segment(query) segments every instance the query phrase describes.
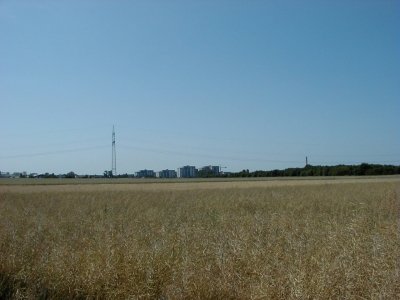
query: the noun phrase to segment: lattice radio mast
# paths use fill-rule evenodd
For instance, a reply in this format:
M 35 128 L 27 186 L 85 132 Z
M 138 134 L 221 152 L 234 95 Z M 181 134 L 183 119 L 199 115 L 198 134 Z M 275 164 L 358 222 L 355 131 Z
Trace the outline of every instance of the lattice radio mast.
M 116 155 L 115 138 L 115 133 L 114 126 L 113 124 L 112 139 L 112 166 L 111 173 L 112 171 L 112 176 L 116 176 L 117 175 L 116 170 Z

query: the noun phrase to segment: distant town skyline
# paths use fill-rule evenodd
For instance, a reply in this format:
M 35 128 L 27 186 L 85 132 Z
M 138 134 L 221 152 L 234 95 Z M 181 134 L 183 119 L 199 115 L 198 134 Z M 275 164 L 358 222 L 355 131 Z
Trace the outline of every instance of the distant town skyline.
M 145 169 L 159 170 L 188 165 L 198 166 L 213 165 L 224 166 L 226 171 L 283 169 L 304 166 L 306 155 L 311 165 L 357 164 L 361 162 L 400 165 L 400 3 L 396 1 L 230 1 L 49 1 L 0 1 L 0 108 L 1 124 L 0 171 L 16 172 L 99 174 L 111 169 L 111 128 L 115 124 L 117 173 L 122 174 Z

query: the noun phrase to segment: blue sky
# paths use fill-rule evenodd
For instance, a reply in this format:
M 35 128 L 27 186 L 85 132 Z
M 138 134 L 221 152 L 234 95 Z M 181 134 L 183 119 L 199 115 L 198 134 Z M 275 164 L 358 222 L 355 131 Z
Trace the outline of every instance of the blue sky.
M 22 1 L 1 0 L 0 5 L 0 108 L 1 124 L 0 171 L 101 173 L 111 167 L 111 134 L 113 123 L 116 129 L 118 173 L 132 173 L 140 169 L 173 169 L 188 164 L 198 166 L 213 164 L 226 166 L 229 171 L 267 169 L 303 166 L 306 154 L 312 164 L 329 164 L 366 162 L 400 164 L 400 1 L 97 1 Z

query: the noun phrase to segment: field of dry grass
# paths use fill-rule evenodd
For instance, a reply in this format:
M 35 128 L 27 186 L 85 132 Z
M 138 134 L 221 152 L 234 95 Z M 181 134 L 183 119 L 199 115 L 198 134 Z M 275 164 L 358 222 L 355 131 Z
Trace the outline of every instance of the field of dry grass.
M 399 178 L 378 180 L 306 181 L 245 182 L 189 183 L 118 185 L 68 185 L 36 186 L 0 185 L 0 298 L 113 298 L 211 299 L 303 299 L 307 298 L 364 299 L 400 299 L 400 201 Z

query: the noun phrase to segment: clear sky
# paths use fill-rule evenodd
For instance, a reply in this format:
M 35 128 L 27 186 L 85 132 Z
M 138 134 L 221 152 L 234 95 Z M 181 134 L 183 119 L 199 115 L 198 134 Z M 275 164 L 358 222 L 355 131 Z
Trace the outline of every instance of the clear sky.
M 113 123 L 116 129 L 117 173 L 132 173 L 141 169 L 174 169 L 187 164 L 199 167 L 211 164 L 226 166 L 229 171 L 270 169 L 303 166 L 307 155 L 311 164 L 374 163 L 400 164 L 400 0 L 319 1 L 97 1 L 23 1 L 0 0 L 0 171 L 16 171 L 62 173 L 72 170 L 80 174 L 99 173 L 111 168 L 111 135 Z

